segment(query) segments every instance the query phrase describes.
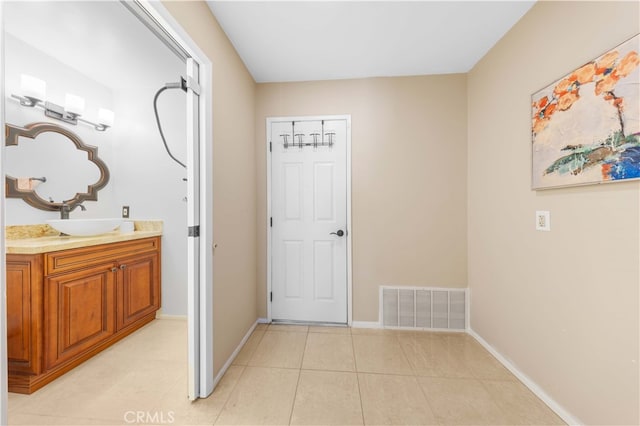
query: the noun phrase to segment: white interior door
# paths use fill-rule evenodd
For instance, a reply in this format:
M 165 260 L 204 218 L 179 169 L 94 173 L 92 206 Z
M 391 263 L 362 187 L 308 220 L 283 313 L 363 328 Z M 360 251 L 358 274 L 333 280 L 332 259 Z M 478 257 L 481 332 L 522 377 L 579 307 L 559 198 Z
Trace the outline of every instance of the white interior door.
M 315 322 L 347 323 L 347 265 L 347 140 L 348 124 L 346 119 L 284 120 L 270 123 L 271 159 L 271 319 L 276 320 Z
M 200 255 L 199 251 L 200 247 L 199 184 L 200 179 L 199 170 L 199 100 L 198 65 L 192 58 L 188 58 L 186 62 L 187 70 L 187 151 L 187 215 L 188 237 L 187 251 L 188 261 L 187 286 L 188 298 L 187 302 L 188 340 L 188 396 L 191 401 L 200 397 L 201 352 L 200 347 L 201 340 L 200 331 L 200 269 L 199 265 Z

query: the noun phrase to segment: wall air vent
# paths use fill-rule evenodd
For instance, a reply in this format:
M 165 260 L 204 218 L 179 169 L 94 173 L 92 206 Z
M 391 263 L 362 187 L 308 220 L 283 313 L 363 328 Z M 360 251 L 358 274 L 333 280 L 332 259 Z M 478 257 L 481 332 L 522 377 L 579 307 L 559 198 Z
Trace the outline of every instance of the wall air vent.
M 466 289 L 451 288 L 412 287 L 380 286 L 380 324 L 386 328 L 417 329 L 446 330 L 464 331 L 466 327 L 466 310 L 467 304 Z

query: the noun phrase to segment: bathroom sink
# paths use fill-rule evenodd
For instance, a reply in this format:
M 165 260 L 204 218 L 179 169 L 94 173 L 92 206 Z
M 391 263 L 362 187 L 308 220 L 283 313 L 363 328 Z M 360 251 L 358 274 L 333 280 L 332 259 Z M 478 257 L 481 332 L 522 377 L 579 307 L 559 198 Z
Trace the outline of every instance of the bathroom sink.
M 103 234 L 115 230 L 124 220 L 120 218 L 104 218 L 102 219 L 65 219 L 47 220 L 48 224 L 59 232 L 72 236 L 91 236 Z

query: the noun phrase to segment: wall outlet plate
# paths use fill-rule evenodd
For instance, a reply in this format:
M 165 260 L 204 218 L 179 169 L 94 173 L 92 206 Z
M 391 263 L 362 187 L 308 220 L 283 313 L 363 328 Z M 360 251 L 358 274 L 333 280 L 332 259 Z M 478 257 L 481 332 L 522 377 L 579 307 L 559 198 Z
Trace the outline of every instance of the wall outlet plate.
M 550 212 L 548 211 L 536 211 L 536 230 L 541 231 L 550 231 Z
M 125 218 L 129 218 L 130 216 L 130 210 L 129 206 L 123 206 L 122 209 L 122 217 Z

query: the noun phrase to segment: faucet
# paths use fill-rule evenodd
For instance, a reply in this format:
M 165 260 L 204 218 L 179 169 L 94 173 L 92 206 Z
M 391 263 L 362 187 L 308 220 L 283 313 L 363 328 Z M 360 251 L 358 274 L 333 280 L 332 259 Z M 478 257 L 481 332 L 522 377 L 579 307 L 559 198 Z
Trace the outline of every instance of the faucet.
M 82 205 L 84 204 L 78 204 L 72 207 L 70 205 L 63 201 L 63 202 L 60 208 L 61 219 L 66 220 L 64 219 L 69 219 L 69 213 L 75 209 L 76 207 L 80 207 L 82 211 L 86 211 L 86 208 Z

